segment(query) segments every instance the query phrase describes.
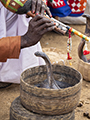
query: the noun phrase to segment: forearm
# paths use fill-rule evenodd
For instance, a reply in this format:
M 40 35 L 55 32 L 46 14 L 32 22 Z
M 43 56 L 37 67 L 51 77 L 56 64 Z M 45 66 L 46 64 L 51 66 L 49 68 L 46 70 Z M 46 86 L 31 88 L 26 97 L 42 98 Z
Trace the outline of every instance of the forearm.
M 6 62 L 8 58 L 9 59 L 14 58 L 16 59 L 19 58 L 21 43 L 21 37 L 20 36 L 16 36 L 14 37 L 7 37 L 0 39 L 0 62 Z

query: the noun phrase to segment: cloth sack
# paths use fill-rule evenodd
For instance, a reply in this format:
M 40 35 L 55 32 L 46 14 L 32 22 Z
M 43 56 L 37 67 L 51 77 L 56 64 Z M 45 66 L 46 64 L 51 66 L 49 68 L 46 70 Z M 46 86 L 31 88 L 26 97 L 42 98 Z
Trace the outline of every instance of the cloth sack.
M 65 17 L 58 17 L 58 20 L 64 23 L 69 24 L 86 24 L 86 18 L 81 16 L 79 17 L 74 17 L 69 16 Z M 86 8 L 84 12 L 84 14 L 89 14 L 90 16 L 90 0 L 87 0 Z
M 60 17 L 72 16 L 75 17 L 81 16 L 84 12 L 86 7 L 87 0 L 50 0 L 46 2 L 48 3 L 47 4 L 49 7 L 53 17 L 57 16 Z

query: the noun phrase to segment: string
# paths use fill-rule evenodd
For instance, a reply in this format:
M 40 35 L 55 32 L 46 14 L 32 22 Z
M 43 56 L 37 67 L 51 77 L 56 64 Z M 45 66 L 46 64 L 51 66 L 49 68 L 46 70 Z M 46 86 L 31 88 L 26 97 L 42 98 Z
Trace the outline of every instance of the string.
M 67 31 L 69 32 L 69 37 L 67 41 L 67 59 L 70 65 L 72 65 L 71 59 L 72 59 L 71 53 L 72 47 L 72 42 L 71 35 L 71 31 Z

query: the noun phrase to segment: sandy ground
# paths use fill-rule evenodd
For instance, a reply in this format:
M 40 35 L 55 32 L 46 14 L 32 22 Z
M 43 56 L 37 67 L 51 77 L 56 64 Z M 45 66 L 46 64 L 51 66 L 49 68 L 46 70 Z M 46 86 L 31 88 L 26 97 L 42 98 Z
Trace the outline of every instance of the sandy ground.
M 45 34 L 42 39 L 41 42 L 42 47 L 44 50 L 47 49 L 51 50 L 53 48 L 51 47 L 59 49 L 60 52 L 58 53 L 62 54 L 60 56 L 56 53 L 53 53 L 56 55 L 53 55 L 52 57 L 52 54 L 51 54 L 52 58 L 55 57 L 54 61 L 58 61 L 58 59 L 61 59 L 66 60 L 67 43 L 68 36 L 57 35 L 59 34 L 52 32 L 48 32 L 50 33 Z M 11 103 L 16 97 L 20 95 L 19 87 L 20 86 L 16 84 L 12 84 L 12 85 L 4 89 L 0 89 L 0 120 L 9 120 L 10 109 Z M 83 114 L 85 112 L 89 112 L 90 114 L 90 107 L 89 109 L 90 103 L 90 82 L 85 82 L 87 81 L 83 80 L 81 93 L 80 100 L 81 101 L 83 102 L 83 106 L 81 107 L 77 107 L 75 111 L 75 120 L 88 120 L 88 118 L 84 117 Z M 75 35 L 72 35 L 72 66 L 70 66 L 76 69 L 77 67 L 78 56 L 77 52 L 78 46 L 81 40 L 81 38 Z M 71 25 L 72 27 L 81 32 L 84 33 L 85 29 L 85 25 Z M 49 55 L 49 52 L 48 53 Z

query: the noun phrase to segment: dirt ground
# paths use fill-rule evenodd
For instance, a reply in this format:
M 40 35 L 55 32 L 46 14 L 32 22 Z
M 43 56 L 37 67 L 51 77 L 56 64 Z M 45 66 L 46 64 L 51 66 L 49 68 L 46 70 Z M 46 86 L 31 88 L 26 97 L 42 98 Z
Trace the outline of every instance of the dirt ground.
M 56 59 L 53 60 L 58 61 L 58 59 L 61 59 L 66 60 L 67 48 L 67 42 L 68 36 L 63 36 L 58 34 L 54 32 L 50 32 L 46 34 L 45 34 L 42 39 L 41 42 L 42 47 L 45 52 L 46 49 L 46 53 L 48 50 L 48 55 L 49 53 L 48 49 L 51 50 L 52 48 L 52 47 L 60 50 L 59 54 L 61 54 L 60 56 L 56 53 L 54 53 L 54 56 L 52 52 L 50 55 Z M 20 86 L 16 84 L 12 84 L 12 85 L 4 89 L 0 89 L 0 120 L 9 120 L 9 116 L 11 103 L 16 97 L 20 95 L 19 87 Z M 75 120 L 88 120 L 88 118 L 84 117 L 83 114 L 85 112 L 89 112 L 90 114 L 90 82 L 85 82 L 87 81 L 83 80 L 81 93 L 80 100 L 81 101 L 83 102 L 83 106 L 81 107 L 77 107 L 75 111 Z M 77 53 L 79 42 L 80 44 L 81 38 L 75 35 L 72 35 L 72 63 L 71 67 L 72 67 L 76 69 L 77 69 L 78 55 Z M 72 27 L 81 32 L 84 33 L 85 29 L 85 25 L 71 25 Z

